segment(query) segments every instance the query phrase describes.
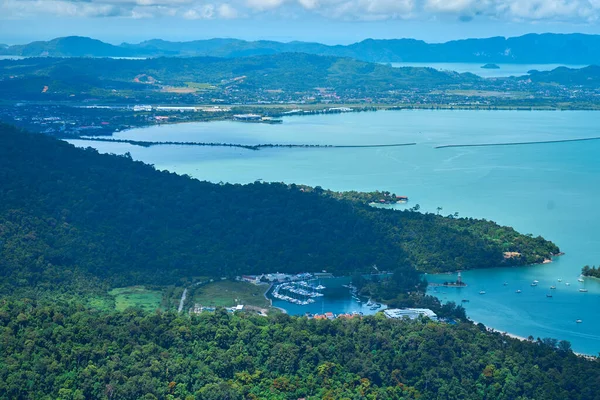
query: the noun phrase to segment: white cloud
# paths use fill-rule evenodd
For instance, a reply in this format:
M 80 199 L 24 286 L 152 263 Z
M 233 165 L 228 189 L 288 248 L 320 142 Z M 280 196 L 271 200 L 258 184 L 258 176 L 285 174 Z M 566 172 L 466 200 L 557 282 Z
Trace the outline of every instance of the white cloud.
M 234 19 L 239 17 L 239 15 L 238 10 L 229 4 L 227 3 L 222 3 L 218 8 L 218 16 L 224 19 Z
M 116 17 L 147 18 L 161 16 L 179 16 L 190 19 L 211 19 L 215 18 L 230 19 L 265 14 L 284 16 L 315 14 L 334 19 L 361 20 L 403 19 L 428 20 L 439 17 L 456 18 L 467 21 L 472 18 L 485 17 L 508 21 L 558 21 L 586 23 L 594 22 L 600 19 L 600 0 L 0 0 L 0 19 L 36 16 L 101 17 Z

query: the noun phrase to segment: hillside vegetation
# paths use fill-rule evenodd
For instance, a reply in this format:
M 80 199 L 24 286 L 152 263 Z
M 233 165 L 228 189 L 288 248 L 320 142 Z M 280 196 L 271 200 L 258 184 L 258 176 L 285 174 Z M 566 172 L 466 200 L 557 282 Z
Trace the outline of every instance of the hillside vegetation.
M 297 53 L 280 54 L 230 59 L 208 57 L 184 58 L 162 58 L 139 60 L 131 60 L 100 58 L 42 58 L 0 61 L 0 98 L 12 99 L 32 98 L 37 99 L 68 98 L 73 94 L 87 93 L 108 96 L 111 90 L 131 90 L 142 91 L 155 90 L 166 85 L 181 87 L 217 87 L 221 90 L 259 91 L 264 90 L 281 90 L 292 93 L 296 91 L 312 91 L 316 88 L 334 88 L 341 93 L 378 93 L 392 90 L 419 86 L 421 90 L 442 86 L 452 86 L 482 80 L 474 75 L 440 71 L 430 68 L 393 68 L 389 66 L 354 60 L 349 58 L 329 57 Z M 44 86 L 49 86 L 48 91 L 41 93 Z
M 218 400 L 267 399 L 271 400 L 324 399 L 429 399 L 488 399 L 591 400 L 600 398 L 600 370 L 598 363 L 573 355 L 569 343 L 544 338 L 530 343 L 487 332 L 484 327 L 466 323 L 453 326 L 425 321 L 411 322 L 385 319 L 382 315 L 362 319 L 310 320 L 282 315 L 268 318 L 241 314 L 229 315 L 223 310 L 190 317 L 169 313 L 147 313 L 133 309 L 120 313 L 93 312 L 73 303 L 45 305 L 30 301 L 3 301 L 0 305 L 0 328 L 2 332 L 2 351 L 0 355 L 0 397 L 15 399 L 123 399 Z
M 398 271 L 398 291 L 413 290 L 421 284 L 418 270 L 430 272 L 524 264 L 541 261 L 559 252 L 557 246 L 543 239 L 519 234 L 510 228 L 501 227 L 492 222 L 442 217 L 437 215 L 376 209 L 356 201 L 334 198 L 318 190 L 308 192 L 284 184 L 218 185 L 163 171 L 124 156 L 102 155 L 90 148 L 84 150 L 46 136 L 30 134 L 4 125 L 0 128 L 0 265 L 2 291 L 51 289 L 67 282 L 93 286 L 92 277 L 117 287 L 139 284 L 171 284 L 200 275 L 217 277 L 276 271 L 293 273 L 326 270 L 336 274 L 350 274 L 356 271 L 370 271 L 374 264 L 381 270 Z M 504 260 L 504 251 L 520 252 L 523 257 Z

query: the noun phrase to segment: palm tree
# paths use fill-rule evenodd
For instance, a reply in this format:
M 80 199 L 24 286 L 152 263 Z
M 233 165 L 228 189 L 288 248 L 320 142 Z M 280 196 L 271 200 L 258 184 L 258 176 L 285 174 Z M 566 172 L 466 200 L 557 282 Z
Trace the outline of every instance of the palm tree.
M 438 206 L 437 209 L 437 213 L 439 216 L 440 210 L 441 212 L 443 208 Z

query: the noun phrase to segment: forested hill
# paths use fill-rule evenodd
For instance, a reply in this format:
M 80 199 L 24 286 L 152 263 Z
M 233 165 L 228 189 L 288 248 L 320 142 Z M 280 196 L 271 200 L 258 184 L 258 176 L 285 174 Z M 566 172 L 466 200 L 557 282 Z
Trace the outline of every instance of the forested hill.
M 0 97 L 23 99 L 35 94 L 40 99 L 50 100 L 59 95 L 67 99 L 86 93 L 97 97 L 105 91 L 150 91 L 170 86 L 200 89 L 220 95 L 219 89 L 229 92 L 252 91 L 254 97 L 261 91 L 282 91 L 292 93 L 296 91 L 313 91 L 317 88 L 334 88 L 339 93 L 354 93 L 357 97 L 362 93 L 385 93 L 395 89 L 419 87 L 424 90 L 478 82 L 482 79 L 472 74 L 438 71 L 431 68 L 398 68 L 346 58 L 321 56 L 299 53 L 280 54 L 230 59 L 210 57 L 180 58 L 161 58 L 138 60 L 99 58 L 37 58 L 0 61 Z
M 520 63 L 595 64 L 600 63 L 600 36 L 581 34 L 529 34 L 517 37 L 497 37 L 457 40 L 443 43 L 427 43 L 421 40 L 409 39 L 368 39 L 348 45 L 330 45 L 294 41 L 287 43 L 272 41 L 248 41 L 236 39 L 214 39 L 183 42 L 172 42 L 156 39 L 134 44 L 124 43 L 118 46 L 85 37 L 68 37 L 58 38 L 45 42 L 33 42 L 28 44 L 0 47 L 0 54 L 27 56 L 79 57 L 77 56 L 110 57 L 208 56 L 233 58 L 257 55 L 269 55 L 287 52 L 296 52 L 339 57 L 348 57 L 370 62 L 439 62 Z
M 227 276 L 274 271 L 294 272 L 327 270 L 336 274 L 348 274 L 354 271 L 369 271 L 375 263 L 381 270 L 399 271 L 399 290 L 414 289 L 419 283 L 418 269 L 430 271 L 465 269 L 537 262 L 559 251 L 555 245 L 540 238 L 529 237 L 490 222 L 447 218 L 429 214 L 376 209 L 355 201 L 333 198 L 318 191 L 305 192 L 296 187 L 281 184 L 221 185 L 198 181 L 188 177 L 160 171 L 124 156 L 101 155 L 92 149 L 78 149 L 67 143 L 41 135 L 34 135 L 3 125 L 0 130 L 0 270 L 4 292 L 21 287 L 48 287 L 79 276 L 93 276 L 119 286 L 140 283 L 166 283 L 196 276 Z M 521 252 L 522 257 L 504 260 L 503 251 Z
M 600 370 L 598 361 L 590 361 L 572 354 L 567 343 L 549 339 L 528 343 L 497 334 L 487 333 L 483 327 L 465 323 L 454 326 L 433 322 L 387 320 L 381 316 L 361 319 L 310 320 L 282 315 L 268 318 L 240 314 L 229 315 L 223 310 L 189 318 L 173 313 L 143 313 L 137 310 L 108 314 L 91 311 L 75 305 L 41 305 L 36 302 L 2 301 L 0 305 L 0 327 L 2 331 L 0 362 L 0 397 L 8 399 L 73 400 L 95 399 L 194 400 L 237 400 L 256 399 L 275 400 L 320 399 L 435 400 L 595 400 L 600 398 Z

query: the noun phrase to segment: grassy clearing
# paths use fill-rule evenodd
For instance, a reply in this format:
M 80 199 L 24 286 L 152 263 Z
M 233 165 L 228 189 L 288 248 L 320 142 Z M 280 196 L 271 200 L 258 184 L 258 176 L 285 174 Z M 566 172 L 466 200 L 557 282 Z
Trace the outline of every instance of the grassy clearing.
M 109 296 L 96 296 L 89 299 L 88 302 L 89 306 L 95 309 L 106 311 L 115 309 L 115 302 L 113 298 Z
M 118 311 L 122 311 L 130 307 L 138 307 L 148 311 L 153 311 L 160 308 L 162 299 L 162 292 L 157 290 L 149 290 L 142 286 L 131 286 L 133 287 L 116 288 L 110 291 L 109 290 L 109 295 L 114 296 L 115 300 L 115 309 Z
M 269 287 L 266 285 L 256 285 L 245 282 L 223 281 L 216 282 L 201 286 L 196 289 L 194 295 L 194 302 L 202 304 L 204 306 L 215 306 L 230 307 L 236 305 L 236 299 L 238 304 L 250 305 L 263 308 L 271 307 L 269 301 L 265 299 L 264 294 Z
M 217 89 L 217 87 L 211 84 L 207 83 L 187 82 L 186 83 L 187 87 L 197 90 L 213 90 Z

